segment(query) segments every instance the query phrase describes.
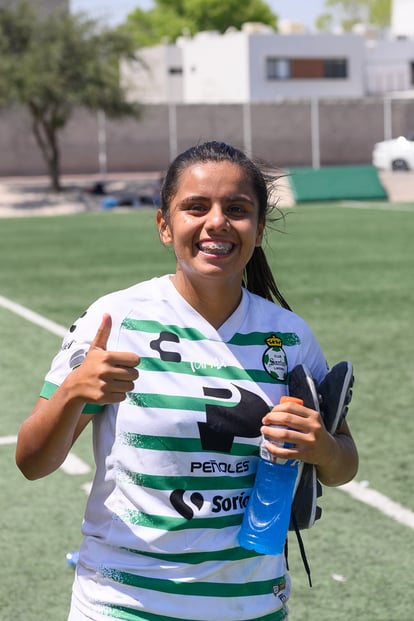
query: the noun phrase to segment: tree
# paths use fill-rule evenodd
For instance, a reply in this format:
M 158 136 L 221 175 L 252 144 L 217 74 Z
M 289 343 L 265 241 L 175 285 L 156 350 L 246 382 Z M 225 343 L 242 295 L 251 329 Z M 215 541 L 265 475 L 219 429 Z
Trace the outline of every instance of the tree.
M 342 28 L 346 32 L 350 31 L 355 24 L 360 23 L 376 26 L 382 29 L 390 25 L 391 19 L 391 8 L 392 0 L 325 0 L 325 6 L 329 11 L 318 17 L 316 24 L 319 30 L 325 30 L 333 25 L 333 16 L 328 9 L 333 9 L 334 13 L 338 14 Z
M 277 17 L 263 0 L 225 0 L 155 0 L 155 7 L 147 11 L 137 8 L 129 14 L 126 22 L 121 29 L 132 34 L 138 46 L 147 46 L 157 44 L 166 39 L 172 42 L 185 33 L 194 34 L 200 31 L 215 30 L 223 33 L 229 27 L 240 28 L 244 22 L 260 22 L 275 28 L 277 27 Z
M 88 19 L 81 14 L 55 13 L 41 20 L 25 0 L 14 9 L 0 9 L 0 105 L 6 106 L 16 104 L 22 105 L 28 110 L 31 120 L 33 134 L 47 167 L 52 190 L 61 191 L 60 174 L 60 134 L 78 106 L 94 111 L 102 110 L 111 118 L 119 118 L 125 116 L 140 116 L 140 106 L 128 102 L 119 81 L 119 60 L 121 56 L 135 58 L 135 44 L 127 33 L 100 27 L 97 21 Z

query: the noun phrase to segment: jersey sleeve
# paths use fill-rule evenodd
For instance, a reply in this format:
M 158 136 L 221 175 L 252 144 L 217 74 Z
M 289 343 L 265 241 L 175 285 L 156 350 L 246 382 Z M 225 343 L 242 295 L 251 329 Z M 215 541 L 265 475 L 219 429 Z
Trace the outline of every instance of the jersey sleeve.
M 50 369 L 46 375 L 44 383 L 39 396 L 49 399 L 73 369 L 80 365 L 83 361 L 87 353 L 101 323 L 103 314 L 111 311 L 109 306 L 104 297 L 90 306 L 71 326 L 67 331 L 65 335 L 60 349 L 52 361 Z M 86 404 L 82 413 L 89 414 L 97 413 L 103 410 L 105 406 L 93 404 Z M 117 332 L 113 325 L 108 342 L 108 349 L 115 349 L 114 337 L 114 333 Z

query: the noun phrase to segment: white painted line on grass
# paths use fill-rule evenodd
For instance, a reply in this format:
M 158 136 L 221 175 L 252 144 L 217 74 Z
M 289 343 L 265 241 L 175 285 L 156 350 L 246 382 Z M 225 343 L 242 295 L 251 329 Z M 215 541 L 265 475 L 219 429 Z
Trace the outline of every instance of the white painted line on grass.
M 5 437 L 0 437 L 0 445 L 5 445 L 16 444 L 17 440 L 17 436 L 3 436 Z
M 7 309 L 29 321 L 47 330 L 52 333 L 62 337 L 66 334 L 66 328 L 21 305 L 5 297 L 0 295 L 0 306 Z
M 70 452 L 63 463 L 60 467 L 66 474 L 75 475 L 88 474 L 91 470 L 90 466 L 73 453 Z M 8 436 L 0 437 L 0 445 L 9 445 L 16 444 L 17 440 L 17 435 L 13 436 Z
M 388 203 L 384 204 L 359 201 L 342 201 L 338 204 L 343 208 L 362 209 L 375 210 L 393 212 L 414 212 L 414 205 L 407 203 L 409 204 L 402 203 L 389 205 Z
M 91 470 L 90 466 L 85 462 L 74 454 L 70 452 L 60 467 L 66 474 L 74 475 L 88 474 Z
M 349 494 L 354 498 L 362 502 L 371 506 L 400 523 L 414 529 L 414 513 L 410 510 L 377 491 L 366 486 L 366 483 L 361 483 L 352 481 L 338 488 Z
M 85 492 L 87 496 L 89 496 L 92 486 L 92 482 L 88 482 L 81 485 L 81 489 Z

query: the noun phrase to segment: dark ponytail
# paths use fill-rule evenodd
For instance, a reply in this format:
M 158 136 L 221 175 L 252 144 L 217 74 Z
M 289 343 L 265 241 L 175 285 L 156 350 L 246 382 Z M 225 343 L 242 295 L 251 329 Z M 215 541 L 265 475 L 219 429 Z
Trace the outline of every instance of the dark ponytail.
M 242 284 L 251 292 L 271 301 L 276 301 L 284 308 L 291 310 L 289 305 L 279 290 L 262 247 L 256 247 L 252 256 L 246 266 Z

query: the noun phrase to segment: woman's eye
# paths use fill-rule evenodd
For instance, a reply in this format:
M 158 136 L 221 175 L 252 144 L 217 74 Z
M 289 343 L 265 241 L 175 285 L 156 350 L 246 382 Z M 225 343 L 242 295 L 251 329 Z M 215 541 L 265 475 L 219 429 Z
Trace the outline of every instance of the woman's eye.
M 194 212 L 203 212 L 207 209 L 206 208 L 205 206 L 201 204 L 195 203 L 196 204 L 191 204 L 188 208 L 189 211 Z
M 233 204 L 228 207 L 228 212 L 235 215 L 241 214 L 240 215 L 245 213 L 246 211 L 245 207 L 243 205 L 237 204 Z

